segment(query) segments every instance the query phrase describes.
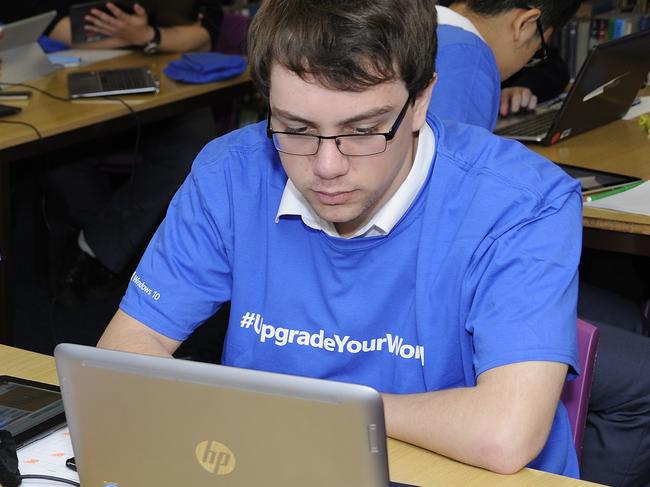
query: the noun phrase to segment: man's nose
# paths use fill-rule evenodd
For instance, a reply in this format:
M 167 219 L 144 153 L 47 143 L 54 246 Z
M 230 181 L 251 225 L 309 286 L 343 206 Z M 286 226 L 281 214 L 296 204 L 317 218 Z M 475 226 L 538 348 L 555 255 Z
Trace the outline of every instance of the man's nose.
M 317 153 L 314 157 L 313 168 L 314 173 L 319 177 L 323 179 L 333 179 L 347 173 L 349 169 L 349 164 L 348 157 L 342 154 L 337 146 L 338 143 L 336 139 L 322 139 Z

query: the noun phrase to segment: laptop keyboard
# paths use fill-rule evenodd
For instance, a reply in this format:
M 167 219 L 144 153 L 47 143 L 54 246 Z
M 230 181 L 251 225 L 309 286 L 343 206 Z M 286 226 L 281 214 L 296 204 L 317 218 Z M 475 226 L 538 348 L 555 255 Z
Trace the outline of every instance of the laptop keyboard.
M 504 127 L 497 130 L 494 132 L 498 135 L 510 137 L 523 136 L 531 136 L 545 135 L 550 128 L 558 112 L 553 110 L 538 114 L 534 117 L 522 121 L 509 126 Z
M 111 70 L 106 70 L 98 72 L 100 79 L 103 91 L 117 91 L 144 88 L 151 85 L 151 77 L 148 71 L 139 67 L 137 68 L 130 68 Z

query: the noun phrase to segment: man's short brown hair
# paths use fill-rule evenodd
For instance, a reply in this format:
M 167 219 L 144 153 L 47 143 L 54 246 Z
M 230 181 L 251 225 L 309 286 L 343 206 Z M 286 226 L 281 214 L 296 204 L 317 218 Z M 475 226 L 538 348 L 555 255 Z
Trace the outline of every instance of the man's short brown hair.
M 384 82 L 399 79 L 403 80 L 410 95 L 414 96 L 426 87 L 434 76 L 437 44 L 435 1 L 429 0 L 266 0 L 257 13 L 250 27 L 248 43 L 249 59 L 253 79 L 261 93 L 268 99 L 272 64 L 277 63 L 303 78 L 312 78 L 328 88 L 345 91 L 361 91 Z

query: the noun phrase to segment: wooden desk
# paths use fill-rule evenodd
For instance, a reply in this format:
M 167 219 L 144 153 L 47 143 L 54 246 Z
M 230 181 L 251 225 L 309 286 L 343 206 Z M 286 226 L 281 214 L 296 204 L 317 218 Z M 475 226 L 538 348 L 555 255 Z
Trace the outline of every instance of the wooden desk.
M 22 113 L 4 120 L 30 123 L 40 131 L 44 138 L 41 143 L 35 132 L 27 126 L 1 124 L 0 136 L 0 153 L 3 162 L 9 162 L 64 147 L 95 137 L 103 137 L 109 133 L 135 126 L 136 119 L 122 103 L 105 98 L 97 98 L 69 101 L 58 101 L 35 91 L 30 101 L 24 104 L 11 102 L 23 108 Z M 182 84 L 167 78 L 161 71 L 170 61 L 178 58 L 179 54 L 163 54 L 148 56 L 138 52 L 129 54 L 81 68 L 60 70 L 48 76 L 26 83 L 61 97 L 67 98 L 67 74 L 76 71 L 118 67 L 149 66 L 160 81 L 160 93 L 154 94 L 119 96 L 132 107 L 141 123 L 156 121 L 203 106 L 226 106 L 237 96 L 254 91 L 248 72 L 226 81 L 202 84 Z
M 11 306 L 7 282 L 11 260 L 9 164 L 35 156 L 40 156 L 77 143 L 107 136 L 112 133 L 136 126 L 136 117 L 120 102 L 102 98 L 74 101 L 62 101 L 54 99 L 35 91 L 30 101 L 12 103 L 24 108 L 20 114 L 2 120 L 30 123 L 37 128 L 42 136 L 42 141 L 33 129 L 26 126 L 0 123 L 0 253 L 2 257 L 0 264 L 0 343 L 12 343 L 11 330 Z M 195 85 L 177 83 L 162 74 L 162 69 L 172 60 L 178 58 L 179 54 L 163 54 L 148 56 L 141 53 L 133 53 L 92 65 L 93 69 L 150 65 L 160 81 L 160 92 L 154 95 L 132 95 L 120 97 L 137 113 L 137 122 L 143 124 L 164 119 L 179 113 L 206 106 L 212 106 L 225 111 L 230 108 L 233 100 L 245 93 L 252 93 L 254 89 L 248 73 L 226 81 Z M 73 70 L 60 70 L 50 75 L 27 83 L 58 96 L 67 97 L 67 73 Z M 92 68 L 85 67 L 77 70 L 88 70 Z
M 423 487 L 476 487 L 480 486 L 503 487 L 552 487 L 583 487 L 599 485 L 530 469 L 525 469 L 514 475 L 500 475 L 454 461 L 431 452 L 389 438 L 388 449 L 391 479 L 398 482 L 414 484 Z M 0 345 L 0 375 L 10 375 L 54 384 L 58 383 L 53 358 L 48 356 Z
M 549 147 L 531 144 L 529 147 L 536 152 L 556 162 L 587 168 L 601 170 L 650 179 L 650 142 L 645 131 L 640 129 L 636 119 L 629 121 L 617 121 L 569 139 Z M 650 256 L 650 217 L 601 209 L 585 207 L 583 215 L 584 231 L 583 238 L 585 247 Z M 650 96 L 650 87 L 641 94 Z

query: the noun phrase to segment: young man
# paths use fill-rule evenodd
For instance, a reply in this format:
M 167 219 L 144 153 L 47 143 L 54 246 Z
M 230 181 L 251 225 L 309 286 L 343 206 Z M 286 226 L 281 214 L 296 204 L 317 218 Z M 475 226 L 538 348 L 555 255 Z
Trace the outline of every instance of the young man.
M 577 10 L 579 2 L 562 0 L 534 0 L 522 6 L 511 0 L 491 1 L 467 0 L 451 2 L 450 8 L 437 7 L 439 24 L 438 32 L 439 46 L 437 67 L 438 81 L 433 93 L 429 111 L 441 118 L 476 124 L 491 131 L 499 114 L 500 98 L 503 113 L 511 110 L 513 101 L 499 93 L 501 81 L 523 68 L 534 52 L 542 47 L 542 32 L 547 36 L 562 25 Z M 618 487 L 642 487 L 650 484 L 650 443 L 647 432 L 650 427 L 650 398 L 647 393 L 650 388 L 650 381 L 644 379 L 650 354 L 650 339 L 616 328 L 643 328 L 643 319 L 640 311 L 620 298 L 585 283 L 580 283 L 580 316 L 599 326 L 600 338 L 589 406 L 590 411 L 584 438 L 581 465 L 581 478 Z M 539 19 L 541 26 L 534 27 Z
M 435 78 L 433 54 L 436 50 L 435 5 L 428 0 L 277 0 L 264 2 L 251 27 L 249 46 L 252 75 L 269 104 L 269 121 L 236 131 L 209 144 L 200 154 L 133 276 L 120 310 L 109 325 L 98 346 L 167 356 L 224 302 L 231 300 L 231 318 L 223 354 L 224 364 L 365 384 L 383 392 L 388 434 L 473 465 L 507 474 L 528 466 L 576 477 L 577 462 L 565 409 L 558 401 L 567 374 L 576 367 L 575 316 L 581 209 L 579 187 L 556 167 L 519 145 L 470 126 L 425 119 Z
M 581 0 L 536 0 L 525 2 L 518 0 L 470 0 L 450 2 L 452 8 L 438 7 L 439 25 L 438 31 L 439 47 L 437 59 L 438 85 L 432 96 L 430 113 L 493 130 L 499 113 L 499 95 L 501 82 L 520 70 L 541 48 L 553 31 L 568 21 L 578 8 Z

